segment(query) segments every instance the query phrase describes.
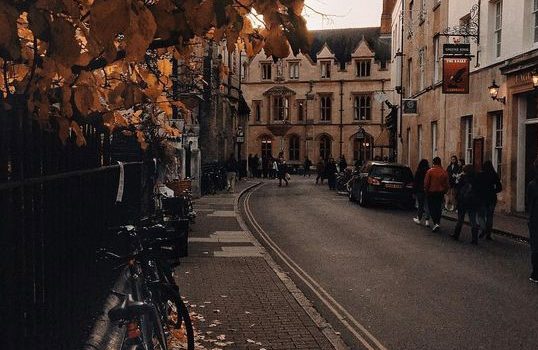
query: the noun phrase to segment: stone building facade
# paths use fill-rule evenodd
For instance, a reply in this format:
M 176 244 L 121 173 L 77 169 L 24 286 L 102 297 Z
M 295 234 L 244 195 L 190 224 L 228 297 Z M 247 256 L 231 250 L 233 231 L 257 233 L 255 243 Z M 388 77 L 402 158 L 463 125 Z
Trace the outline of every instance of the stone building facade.
M 384 117 L 390 112 L 383 100 L 391 97 L 389 65 L 390 53 L 390 10 L 385 12 L 384 32 L 378 27 L 312 31 L 314 39 L 310 53 L 291 56 L 274 62 L 260 53 L 244 65 L 243 94 L 251 110 L 248 127 L 248 144 L 247 153 L 265 157 L 275 156 L 282 151 L 288 163 L 298 165 L 308 156 L 314 163 L 320 158 L 337 157 L 344 154 L 349 164 L 353 160 L 365 160 L 389 155 L 388 133 L 384 127 Z M 359 141 L 356 137 L 360 127 L 364 130 L 364 138 Z
M 403 33 L 403 57 L 401 76 L 398 69 L 392 69 L 394 85 L 402 85 L 404 97 L 418 99 L 418 114 L 403 114 L 399 147 L 399 160 L 415 168 L 421 158 L 431 159 L 435 156 L 440 156 L 446 164 L 450 156 L 454 155 L 478 166 L 482 161 L 491 160 L 499 173 L 504 189 L 500 194 L 498 209 L 507 212 L 523 212 L 525 208 L 524 196 L 526 185 L 531 178 L 530 163 L 538 155 L 538 121 L 536 92 L 532 82 L 533 74 L 538 67 L 538 2 L 525 0 L 495 1 L 465 0 L 404 0 L 403 15 L 403 32 L 401 26 L 402 0 L 396 4 L 393 16 L 393 31 Z M 470 43 L 471 55 L 469 81 L 470 89 L 469 94 L 454 95 L 442 93 L 442 48 L 444 43 Z M 497 99 L 492 99 L 489 88 L 494 83 L 499 86 Z M 396 47 L 392 52 L 393 64 L 400 66 L 398 51 Z M 477 37 L 455 35 L 476 32 Z
M 224 41 L 217 43 L 213 41 L 206 41 L 205 46 L 203 69 L 204 81 L 205 85 L 203 89 L 199 120 L 200 124 L 200 133 L 199 142 L 202 155 L 202 164 L 224 163 L 233 153 L 238 160 L 247 158 L 241 152 L 241 144 L 236 142 L 236 136 L 239 130 L 245 130 L 248 117 L 248 107 L 243 98 L 241 88 L 241 56 L 237 47 L 234 51 L 229 52 Z

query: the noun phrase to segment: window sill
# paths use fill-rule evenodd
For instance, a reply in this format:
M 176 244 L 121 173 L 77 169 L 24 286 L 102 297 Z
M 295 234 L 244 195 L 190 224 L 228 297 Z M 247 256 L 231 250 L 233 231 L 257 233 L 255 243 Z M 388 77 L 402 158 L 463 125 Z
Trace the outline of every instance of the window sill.
M 333 122 L 330 120 L 320 120 L 319 119 L 318 124 L 330 124 Z

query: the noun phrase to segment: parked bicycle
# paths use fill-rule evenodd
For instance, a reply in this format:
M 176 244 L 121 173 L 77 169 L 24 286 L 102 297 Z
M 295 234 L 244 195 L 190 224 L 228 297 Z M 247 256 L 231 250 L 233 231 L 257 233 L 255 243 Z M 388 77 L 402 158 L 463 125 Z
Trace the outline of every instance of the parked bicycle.
M 123 261 L 128 270 L 129 293 L 114 293 L 123 298 L 122 303 L 109 311 L 108 316 L 113 323 L 126 327 L 126 333 L 123 342 L 122 350 L 167 350 L 170 336 L 175 329 L 181 336 L 174 341 L 184 341 L 184 348 L 194 350 L 194 332 L 188 310 L 182 299 L 177 285 L 173 277 L 171 261 L 175 261 L 174 239 L 162 224 L 147 226 L 123 226 L 117 229 L 117 235 L 127 241 L 123 246 L 128 248 L 126 254 L 120 255 L 105 249 L 100 249 L 99 256 L 118 261 Z

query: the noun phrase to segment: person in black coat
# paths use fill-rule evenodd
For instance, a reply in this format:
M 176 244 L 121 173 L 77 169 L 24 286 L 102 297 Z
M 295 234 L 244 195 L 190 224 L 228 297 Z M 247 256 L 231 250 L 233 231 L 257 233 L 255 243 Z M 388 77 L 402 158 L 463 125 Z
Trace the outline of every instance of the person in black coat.
M 479 199 L 477 191 L 477 177 L 473 165 L 465 165 L 463 169 L 463 174 L 460 180 L 457 190 L 457 197 L 458 205 L 457 209 L 458 217 L 457 223 L 452 238 L 458 241 L 466 214 L 468 215 L 471 226 L 472 238 L 472 244 L 478 244 L 478 238 L 479 226 L 477 220 L 477 212 L 479 205 L 478 206 Z
M 537 157 L 533 164 L 534 172 L 534 179 L 528 184 L 526 196 L 529 219 L 528 222 L 531 251 L 531 256 L 532 272 L 529 278 L 530 282 L 538 283 L 538 159 Z
M 493 227 L 493 218 L 495 209 L 497 202 L 497 193 L 502 192 L 502 185 L 498 175 L 495 170 L 491 161 L 487 161 L 483 163 L 482 171 L 478 175 L 477 183 L 478 187 L 478 194 L 480 201 L 480 205 L 478 211 L 478 220 L 482 231 L 480 235 L 480 238 L 486 237 L 486 239 L 491 240 L 491 235 Z
M 331 190 L 335 190 L 336 188 L 336 180 L 337 168 L 336 163 L 332 157 L 331 157 L 328 162 L 325 168 L 326 176 L 328 180 L 328 185 Z
M 416 171 L 414 177 L 414 194 L 418 204 L 417 209 L 417 214 L 413 221 L 417 224 L 421 225 L 423 217 L 425 220 L 425 226 L 429 227 L 429 215 L 424 188 L 424 181 L 426 173 L 430 167 L 428 160 L 422 159 L 419 163 Z
M 344 155 L 341 155 L 340 157 L 339 164 L 339 168 L 340 172 L 344 172 L 348 165 Z
M 286 181 L 285 182 L 285 185 L 288 186 L 288 178 L 287 180 L 288 168 L 286 162 L 283 158 L 279 158 L 278 163 L 278 168 L 277 173 L 279 181 L 279 187 L 283 186 L 282 185 L 282 180 Z
M 461 169 L 458 163 L 458 159 L 455 155 L 451 157 L 451 162 L 446 170 L 448 174 L 449 178 L 449 190 L 446 196 L 445 208 L 450 211 L 452 211 L 456 208 L 455 197 L 456 197 L 455 188 L 457 180 L 458 175 L 461 173 Z

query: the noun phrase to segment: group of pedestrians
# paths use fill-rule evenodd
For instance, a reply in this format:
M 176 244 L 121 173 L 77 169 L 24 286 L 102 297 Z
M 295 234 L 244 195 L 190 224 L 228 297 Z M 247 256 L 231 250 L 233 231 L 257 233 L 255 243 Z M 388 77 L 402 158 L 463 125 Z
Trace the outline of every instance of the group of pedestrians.
M 497 202 L 497 193 L 503 190 L 499 177 L 490 161 L 485 161 L 480 172 L 476 172 L 472 164 L 464 165 L 462 161 L 458 161 L 457 157 L 453 156 L 450 164 L 445 171 L 442 167 L 441 160 L 438 156 L 433 159 L 432 168 L 426 158 L 420 161 L 415 174 L 414 184 L 417 203 L 417 214 L 413 221 L 418 224 L 424 224 L 429 227 L 431 218 L 432 231 L 437 232 L 440 228 L 443 206 L 450 211 L 457 210 L 457 222 L 454 232 L 451 236 L 455 241 L 459 239 L 466 215 L 471 225 L 472 243 L 477 245 L 479 237 L 490 240 L 493 227 L 493 216 Z
M 328 185 L 330 190 L 336 190 L 336 178 L 338 173 L 345 171 L 348 165 L 344 155 L 340 156 L 338 164 L 333 157 L 329 157 L 325 161 L 321 156 L 316 165 L 316 169 L 317 175 L 316 180 L 316 184 L 320 183 L 323 184 L 325 179 L 327 179 Z

